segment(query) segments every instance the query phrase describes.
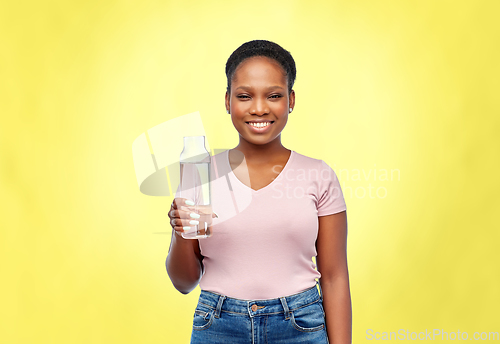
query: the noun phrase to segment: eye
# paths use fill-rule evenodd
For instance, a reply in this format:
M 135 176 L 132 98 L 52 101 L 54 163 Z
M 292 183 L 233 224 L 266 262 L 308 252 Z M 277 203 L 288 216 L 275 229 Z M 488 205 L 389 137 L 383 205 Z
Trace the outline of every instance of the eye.
M 277 98 L 281 98 L 283 96 L 279 94 L 274 94 L 276 95 L 271 95 L 270 98 L 277 99 Z
M 246 99 L 251 98 L 249 96 L 245 95 L 237 95 L 237 98 L 240 99 Z

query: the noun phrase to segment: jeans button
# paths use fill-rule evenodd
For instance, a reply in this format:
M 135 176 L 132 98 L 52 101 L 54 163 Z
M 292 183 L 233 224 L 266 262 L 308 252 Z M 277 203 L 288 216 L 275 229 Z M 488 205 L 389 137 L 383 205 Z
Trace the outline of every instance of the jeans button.
M 254 305 L 252 305 L 251 309 L 254 313 L 256 311 L 258 307 L 257 306 L 255 303 Z

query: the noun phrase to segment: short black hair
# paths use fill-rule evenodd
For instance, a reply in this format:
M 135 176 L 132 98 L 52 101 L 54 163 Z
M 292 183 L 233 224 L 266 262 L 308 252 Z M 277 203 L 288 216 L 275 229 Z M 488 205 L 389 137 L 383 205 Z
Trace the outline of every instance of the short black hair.
M 287 76 L 288 84 L 288 92 L 290 93 L 294 84 L 296 76 L 296 69 L 295 62 L 290 52 L 286 50 L 276 43 L 265 40 L 253 40 L 243 44 L 232 53 L 227 61 L 225 70 L 227 78 L 227 92 L 230 93 L 232 79 L 237 68 L 243 61 L 251 57 L 262 56 L 275 60 L 282 68 Z

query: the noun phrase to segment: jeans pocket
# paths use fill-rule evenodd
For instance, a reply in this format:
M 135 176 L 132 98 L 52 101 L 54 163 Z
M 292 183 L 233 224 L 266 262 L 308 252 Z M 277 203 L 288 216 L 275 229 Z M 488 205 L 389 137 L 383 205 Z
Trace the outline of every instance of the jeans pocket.
M 193 320 L 193 330 L 204 330 L 210 327 L 213 321 L 214 315 L 214 311 L 212 308 L 199 304 L 198 304 L 195 310 Z
M 291 323 L 293 324 L 294 328 L 302 332 L 312 332 L 322 330 L 325 326 L 325 319 L 323 309 L 318 301 L 304 307 L 296 309 L 291 312 Z

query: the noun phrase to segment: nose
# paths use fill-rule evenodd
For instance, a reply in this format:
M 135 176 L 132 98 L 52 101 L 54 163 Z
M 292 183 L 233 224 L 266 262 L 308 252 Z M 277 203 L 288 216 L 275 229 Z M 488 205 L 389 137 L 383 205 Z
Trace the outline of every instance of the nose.
M 270 110 L 267 103 L 264 99 L 256 98 L 252 103 L 250 114 L 254 114 L 260 116 L 268 114 Z

